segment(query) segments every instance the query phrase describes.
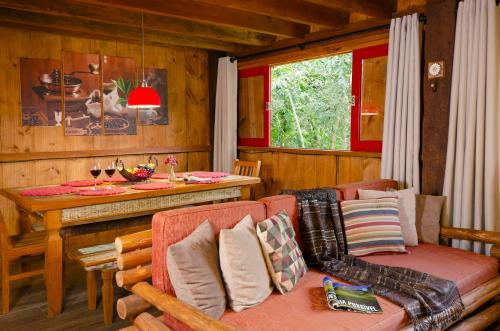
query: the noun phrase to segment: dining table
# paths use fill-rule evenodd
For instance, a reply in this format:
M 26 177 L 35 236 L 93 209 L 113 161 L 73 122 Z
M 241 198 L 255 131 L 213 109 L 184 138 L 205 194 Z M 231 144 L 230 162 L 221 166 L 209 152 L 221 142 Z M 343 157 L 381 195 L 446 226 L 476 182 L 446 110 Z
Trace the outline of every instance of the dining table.
M 259 183 L 260 179 L 256 177 L 229 175 L 213 183 L 187 183 L 177 180 L 173 186 L 165 189 L 143 190 L 132 189 L 132 183 L 126 183 L 112 184 L 116 187 L 125 188 L 122 194 L 98 196 L 85 196 L 74 194 L 69 194 L 50 196 L 26 196 L 21 192 L 34 187 L 23 187 L 5 188 L 0 190 L 0 194 L 14 202 L 19 210 L 29 216 L 42 219 L 45 231 L 47 243 L 45 257 L 45 274 L 48 275 L 45 280 L 47 294 L 48 316 L 55 316 L 61 314 L 63 295 L 63 262 L 64 252 L 61 230 L 69 227 L 153 214 L 160 211 L 188 205 L 207 203 L 221 201 L 229 199 L 250 200 L 250 186 Z M 165 180 L 150 179 L 151 182 L 165 182 Z

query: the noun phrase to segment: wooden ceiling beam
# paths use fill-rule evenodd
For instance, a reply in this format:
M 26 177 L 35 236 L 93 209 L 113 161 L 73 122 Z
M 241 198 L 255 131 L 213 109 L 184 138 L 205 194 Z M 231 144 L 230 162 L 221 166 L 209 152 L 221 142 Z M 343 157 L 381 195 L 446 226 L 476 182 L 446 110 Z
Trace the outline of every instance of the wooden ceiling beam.
M 44 32 L 61 33 L 67 34 L 78 37 L 125 41 L 137 44 L 141 42 L 141 29 L 127 26 L 121 26 L 116 24 L 97 22 L 79 18 L 35 13 L 4 8 L 0 8 L 0 25 L 7 26 L 11 26 Z M 163 46 L 172 45 L 205 49 L 225 51 L 231 53 L 244 51 L 247 47 L 238 44 L 218 41 L 205 38 L 199 38 L 174 34 L 168 34 L 152 30 L 145 30 L 144 40 L 146 44 Z
M 266 15 L 300 23 L 324 26 L 334 28 L 338 28 L 348 23 L 348 13 L 344 12 L 325 6 L 301 0 L 288 0 L 285 2 L 282 0 L 200 0 L 198 1 L 218 6 L 222 6 L 228 8 Z
M 364 14 L 376 18 L 391 18 L 392 13 L 396 11 L 396 0 L 307 0 L 305 1 L 319 5 L 328 7 L 347 12 L 352 12 Z
M 290 37 L 302 37 L 309 32 L 309 26 L 277 18 L 217 6 L 217 7 L 203 2 L 188 0 L 123 0 L 75 0 L 78 2 L 83 2 L 98 5 L 103 5 L 157 15 L 186 19 L 198 22 L 207 23 L 244 29 L 277 36 Z
M 130 11 L 120 10 L 105 6 L 97 6 L 65 0 L 53 0 L 49 1 L 29 0 L 0 0 L 0 7 L 8 8 L 37 13 L 79 18 L 83 18 L 88 20 L 106 23 L 112 23 L 134 27 L 140 27 L 141 18 L 139 13 Z M 159 31 L 176 33 L 242 44 L 257 46 L 262 46 L 269 45 L 277 38 L 269 35 L 227 27 L 223 27 L 194 22 L 176 18 L 169 18 L 167 21 L 164 16 L 146 14 L 144 17 L 145 28 Z

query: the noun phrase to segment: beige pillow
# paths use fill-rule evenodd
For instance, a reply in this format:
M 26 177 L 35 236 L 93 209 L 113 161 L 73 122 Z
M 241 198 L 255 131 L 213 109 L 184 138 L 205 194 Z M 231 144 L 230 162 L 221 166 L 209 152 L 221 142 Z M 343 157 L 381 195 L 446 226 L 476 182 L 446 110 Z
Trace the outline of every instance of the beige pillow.
M 404 241 L 406 246 L 418 246 L 418 239 L 416 227 L 416 203 L 415 192 L 413 188 L 408 188 L 408 189 L 396 191 L 386 191 L 366 190 L 358 189 L 359 199 L 362 200 L 366 199 L 389 198 L 398 198 L 398 203 L 399 217 Z
M 444 196 L 416 195 L 416 227 L 419 241 L 426 243 L 439 244 L 440 223 L 441 211 L 446 198 Z
M 220 271 L 219 262 L 219 257 L 215 238 L 213 230 L 208 220 L 206 220 L 200 225 L 186 238 L 168 247 L 167 252 L 167 268 L 170 278 L 172 284 L 178 299 L 201 310 L 213 318 L 219 319 L 224 313 L 226 306 L 226 295 Z
M 226 287 L 229 305 L 234 311 L 239 312 L 243 310 L 257 305 L 265 300 L 271 293 L 273 288 L 271 281 L 256 233 L 253 221 L 251 216 L 247 215 L 232 229 L 222 229 L 219 236 L 219 250 L 220 264 L 224 281 Z

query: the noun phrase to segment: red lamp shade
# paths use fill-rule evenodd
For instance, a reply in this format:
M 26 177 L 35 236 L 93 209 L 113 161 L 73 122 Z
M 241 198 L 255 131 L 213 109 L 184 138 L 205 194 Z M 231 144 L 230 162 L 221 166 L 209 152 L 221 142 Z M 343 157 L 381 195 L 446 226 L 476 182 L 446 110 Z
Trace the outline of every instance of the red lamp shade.
M 158 108 L 161 104 L 160 97 L 156 91 L 153 88 L 141 86 L 136 88 L 130 92 L 128 96 L 127 105 L 130 108 L 136 109 L 143 108 Z

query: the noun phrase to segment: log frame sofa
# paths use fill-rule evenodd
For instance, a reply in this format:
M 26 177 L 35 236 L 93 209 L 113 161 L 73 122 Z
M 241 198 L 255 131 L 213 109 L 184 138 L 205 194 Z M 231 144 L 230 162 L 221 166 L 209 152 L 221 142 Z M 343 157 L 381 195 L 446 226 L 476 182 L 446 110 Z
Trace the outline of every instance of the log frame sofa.
M 189 209 L 182 211 L 174 210 L 157 213 L 154 218 L 152 231 L 146 231 L 139 235 L 135 235 L 136 242 L 125 237 L 116 239 L 127 243 L 125 251 L 132 253 L 136 249 L 143 249 L 152 244 L 152 255 L 141 259 L 138 265 L 127 264 L 132 269 L 120 271 L 116 274 L 119 286 L 123 286 L 134 293 L 129 297 L 120 299 L 117 304 L 117 310 L 122 318 L 134 319 L 137 314 L 135 325 L 126 329 L 133 330 L 155 329 L 164 330 L 177 329 L 188 330 L 237 330 L 235 326 L 228 324 L 224 317 L 221 321 L 213 319 L 196 309 L 177 300 L 170 289 L 166 290 L 164 281 L 160 279 L 166 270 L 161 252 L 166 249 L 164 241 L 160 234 L 164 217 L 179 217 Z M 462 299 L 465 306 L 465 310 L 461 321 L 454 325 L 452 329 L 469 330 L 479 330 L 492 323 L 500 316 L 500 305 L 497 299 L 500 294 L 500 276 L 498 272 L 498 264 L 492 265 L 493 276 L 481 281 L 480 285 L 462 293 Z M 231 208 L 238 204 L 242 205 L 256 203 L 263 204 L 264 217 L 269 217 L 283 209 L 287 210 L 293 217 L 297 218 L 297 212 L 294 198 L 287 196 L 276 196 L 262 199 L 257 202 L 235 202 L 216 205 L 195 207 L 197 212 L 209 212 L 214 208 Z M 473 240 L 493 244 L 490 255 L 500 260 L 500 232 L 470 230 L 445 227 L 441 227 L 441 237 L 446 238 Z M 383 180 L 374 180 L 336 186 L 338 199 L 357 199 L 357 188 L 374 189 L 383 189 L 396 186 L 395 181 Z M 158 324 L 158 319 L 147 319 L 139 313 L 152 305 L 165 314 L 163 321 L 170 325 Z M 471 317 L 480 307 L 484 307 L 486 303 L 492 303 L 487 309 L 483 309 Z M 152 276 L 153 280 L 153 286 L 145 281 Z M 412 329 L 411 324 L 397 328 Z M 152 322 L 150 326 L 144 326 L 144 320 Z M 124 279 L 122 273 L 127 273 L 128 277 Z M 296 219 L 293 226 L 297 226 Z M 494 259 L 489 258 L 489 262 Z

